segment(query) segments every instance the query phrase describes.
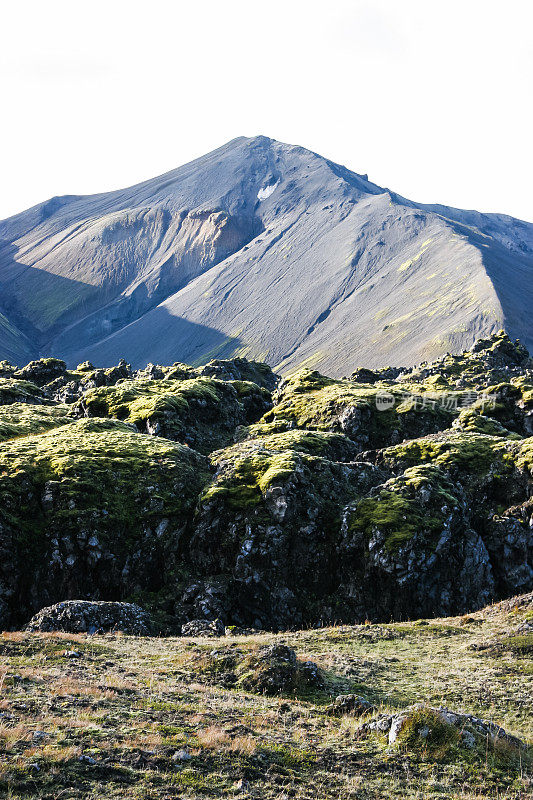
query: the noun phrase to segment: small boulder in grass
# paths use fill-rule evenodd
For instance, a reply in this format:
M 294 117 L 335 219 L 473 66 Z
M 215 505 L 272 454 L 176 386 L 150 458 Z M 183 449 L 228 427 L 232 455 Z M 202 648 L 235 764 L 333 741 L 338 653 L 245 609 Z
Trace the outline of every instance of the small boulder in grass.
M 172 761 L 175 763 L 185 762 L 191 760 L 192 757 L 189 752 L 185 749 L 181 749 L 177 751 L 172 755 Z
M 237 670 L 238 678 L 237 685 L 241 688 L 269 695 L 284 694 L 296 694 L 324 689 L 325 683 L 320 670 L 314 662 L 298 660 L 295 651 L 286 645 L 279 644 L 262 647 L 256 652 L 249 655 L 239 665 Z
M 194 619 L 184 624 L 181 629 L 182 636 L 201 637 L 220 637 L 225 635 L 225 626 L 219 618 L 212 621 L 199 619 Z
M 48 632 L 61 631 L 71 633 L 80 633 L 97 634 L 118 631 L 128 635 L 148 636 L 153 633 L 153 626 L 149 615 L 140 606 L 131 603 L 107 601 L 67 600 L 45 608 L 38 612 L 30 621 L 25 629 L 31 632 Z
M 393 714 L 379 714 L 358 728 L 359 736 L 372 732 L 387 736 L 389 745 L 399 745 L 412 749 L 420 748 L 428 752 L 438 752 L 443 756 L 457 747 L 472 750 L 478 747 L 480 753 L 489 741 L 494 746 L 502 742 L 509 748 L 517 753 L 527 748 L 526 743 L 508 733 L 495 723 L 466 714 L 455 712 L 445 708 L 435 708 L 423 705 L 416 705 Z
M 355 694 L 340 695 L 335 698 L 334 702 L 328 705 L 325 710 L 329 716 L 342 716 L 347 715 L 357 717 L 362 716 L 365 714 L 371 713 L 375 710 L 371 703 L 362 697 Z

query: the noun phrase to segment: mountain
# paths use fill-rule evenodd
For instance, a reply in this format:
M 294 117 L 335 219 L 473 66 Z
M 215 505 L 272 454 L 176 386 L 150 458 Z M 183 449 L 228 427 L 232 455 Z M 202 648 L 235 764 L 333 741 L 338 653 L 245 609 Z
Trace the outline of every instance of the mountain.
M 106 367 L 125 357 L 133 366 L 180 361 L 198 364 L 217 358 L 241 356 L 263 360 L 283 373 L 303 364 L 333 375 L 348 374 L 361 364 L 374 368 L 391 363 L 408 365 L 469 347 L 475 339 L 503 328 L 533 350 L 530 312 L 533 305 L 533 225 L 507 216 L 418 204 L 310 151 L 260 136 L 236 139 L 209 154 L 164 175 L 123 190 L 89 196 L 58 196 L 0 223 L 0 357 L 23 363 L 33 356 L 54 354 L 73 365 L 87 358 Z

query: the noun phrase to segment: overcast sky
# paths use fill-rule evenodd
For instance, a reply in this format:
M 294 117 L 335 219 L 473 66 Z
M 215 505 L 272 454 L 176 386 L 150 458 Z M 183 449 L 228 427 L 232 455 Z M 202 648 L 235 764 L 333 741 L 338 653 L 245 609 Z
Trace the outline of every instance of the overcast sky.
M 507 213 L 533 222 L 533 182 L 531 148 L 533 121 L 533 3 L 529 0 L 298 0 L 198 0 L 194 3 L 177 0 L 20 0 L 0 5 L 0 86 L 2 112 L 0 122 L 0 219 L 54 195 L 89 193 L 120 188 L 164 172 L 241 135 L 264 135 L 310 148 L 414 200 Z

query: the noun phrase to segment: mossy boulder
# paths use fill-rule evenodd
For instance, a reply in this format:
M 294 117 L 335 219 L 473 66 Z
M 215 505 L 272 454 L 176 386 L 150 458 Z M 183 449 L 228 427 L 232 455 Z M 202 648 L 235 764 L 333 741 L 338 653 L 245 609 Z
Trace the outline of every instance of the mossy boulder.
M 0 406 L 7 405 L 11 405 L 15 403 L 42 404 L 47 404 L 48 401 L 41 388 L 28 381 L 10 378 L 0 378 Z
M 45 358 L 33 361 L 14 373 L 14 377 L 20 380 L 29 381 L 38 386 L 42 387 L 59 377 L 63 376 L 67 372 L 66 363 L 60 359 L 54 358 Z
M 325 680 L 321 671 L 314 662 L 299 659 L 294 649 L 284 644 L 270 644 L 244 651 L 239 648 L 222 648 L 196 653 L 193 659 L 194 672 L 208 682 L 217 683 L 229 688 L 265 695 L 295 696 L 304 698 L 323 691 L 325 687 Z
M 328 379 L 316 372 L 304 369 L 282 381 L 274 396 L 274 406 L 264 417 L 262 422 L 276 424 L 280 430 L 282 426 L 326 431 L 339 432 L 350 438 L 360 450 L 379 448 L 408 438 L 447 429 L 458 412 L 447 402 L 443 394 L 417 389 L 414 394 L 411 387 L 380 384 L 358 384 L 351 381 Z
M 483 540 L 477 531 L 472 528 L 466 491 L 433 465 L 424 465 L 406 469 L 404 473 L 387 481 L 345 509 L 343 519 L 342 559 L 340 569 L 344 577 L 338 590 L 339 596 L 350 596 L 357 619 L 409 619 L 455 612 L 465 608 L 479 607 L 488 602 L 494 593 L 494 579 L 490 557 Z
M 298 660 L 295 650 L 283 644 L 275 644 L 262 647 L 249 654 L 238 666 L 236 686 L 242 689 L 268 695 L 294 695 L 301 696 L 315 691 L 324 689 L 325 682 L 320 670 L 314 662 Z
M 232 586 L 227 594 L 226 622 L 265 628 L 280 627 L 323 618 L 333 618 L 337 612 L 330 607 L 329 598 L 335 591 L 338 581 L 338 546 L 341 534 L 341 512 L 346 501 L 383 479 L 382 473 L 370 464 L 343 463 L 327 458 L 345 446 L 336 434 L 297 430 L 246 441 L 211 455 L 216 474 L 201 496 L 190 544 L 190 556 L 196 573 L 205 576 L 224 574 L 232 576 Z
M 202 495 L 190 544 L 195 573 L 207 578 L 221 573 L 233 576 L 226 593 L 227 606 L 215 610 L 229 621 L 268 628 L 319 620 L 402 619 L 451 614 L 482 606 L 499 593 L 512 592 L 515 585 L 525 592 L 533 582 L 530 518 L 527 502 L 533 453 L 528 440 L 517 440 L 462 431 L 447 431 L 356 457 L 350 454 L 347 437 L 329 432 L 296 429 L 245 440 L 211 457 L 217 473 Z
M 209 378 L 195 378 L 181 381 L 159 380 L 125 380 L 113 386 L 97 388 L 87 391 L 77 403 L 75 409 L 79 416 L 115 418 L 132 423 L 141 432 L 180 442 L 203 452 L 208 453 L 231 442 L 237 426 L 249 424 L 259 419 L 271 405 L 270 393 L 254 384 L 240 381 L 225 382 Z
M 386 738 L 387 744 L 404 752 L 416 761 L 445 762 L 464 761 L 472 764 L 476 762 L 500 769 L 511 763 L 529 765 L 531 761 L 531 750 L 525 742 L 510 734 L 497 724 L 468 714 L 458 713 L 447 708 L 415 705 L 393 714 L 381 714 L 360 726 L 357 734 L 364 736 L 373 733 Z
M 141 435 L 133 427 L 117 421 L 96 419 L 77 421 L 45 433 L 5 442 L 0 449 L 0 627 L 25 622 L 42 607 L 70 598 L 122 599 L 137 591 L 157 591 L 163 587 L 176 564 L 178 544 L 191 516 L 198 496 L 208 477 L 208 465 L 201 455 L 177 443 Z

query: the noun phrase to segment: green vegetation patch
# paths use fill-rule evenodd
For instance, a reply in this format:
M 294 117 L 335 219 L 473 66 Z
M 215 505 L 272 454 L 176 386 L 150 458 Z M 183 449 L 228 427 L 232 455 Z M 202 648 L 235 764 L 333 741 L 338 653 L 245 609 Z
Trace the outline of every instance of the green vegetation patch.
M 49 406 L 35 405 L 23 403 L 15 403 L 10 405 L 0 406 L 0 441 L 36 434 L 73 422 L 70 408 L 65 405 Z
M 78 404 L 78 412 L 94 417 L 110 417 L 131 423 L 143 432 L 149 432 L 177 441 L 184 441 L 202 452 L 207 453 L 230 442 L 236 425 L 254 420 L 258 418 L 270 402 L 270 394 L 255 384 L 243 381 L 222 381 L 212 378 L 201 377 L 185 380 L 124 380 L 113 386 L 96 388 L 87 392 Z
M 87 419 L 76 421 L 46 433 L 5 442 L 0 450 L 0 522 L 13 530 L 16 537 L 34 549 L 49 530 L 62 534 L 75 534 L 85 526 L 97 530 L 102 541 L 109 540 L 116 550 L 126 551 L 142 530 L 143 523 L 162 516 L 180 515 L 189 511 L 207 478 L 207 464 L 200 455 L 179 444 L 160 439 L 144 437 L 129 426 L 113 420 Z
M 463 432 L 449 432 L 404 442 L 398 445 L 387 448 L 384 452 L 384 461 L 391 464 L 398 461 L 407 464 L 421 464 L 430 462 L 447 470 L 453 469 L 470 473 L 479 473 L 483 474 L 489 471 L 491 467 L 497 464 L 502 468 L 505 451 L 502 441 L 499 437 L 465 431 Z
M 0 378 L 0 405 L 19 403 L 35 403 L 39 404 L 46 401 L 42 390 L 34 384 L 28 381 L 9 378 Z
M 355 506 L 348 516 L 348 528 L 351 533 L 362 532 L 368 541 L 379 531 L 385 535 L 384 548 L 392 554 L 414 537 L 416 533 L 423 535 L 428 546 L 434 546 L 451 510 L 460 504 L 454 485 L 434 465 L 422 465 L 406 470 L 404 474 L 387 482 L 376 496 L 364 497 Z
M 207 488 L 202 497 L 204 503 L 216 498 L 223 499 L 233 508 L 252 507 L 260 502 L 269 488 L 275 486 L 282 486 L 306 472 L 308 481 L 320 484 L 320 468 L 326 466 L 328 461 L 333 458 L 343 459 L 355 454 L 353 446 L 344 436 L 328 432 L 292 430 L 244 441 L 212 455 L 211 459 L 217 470 L 217 475 L 211 486 Z

